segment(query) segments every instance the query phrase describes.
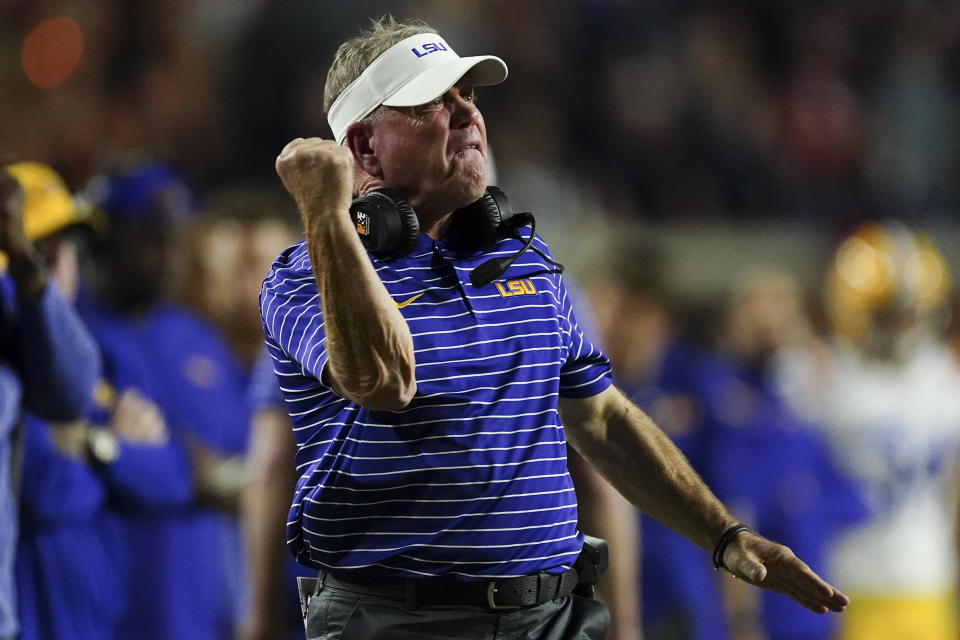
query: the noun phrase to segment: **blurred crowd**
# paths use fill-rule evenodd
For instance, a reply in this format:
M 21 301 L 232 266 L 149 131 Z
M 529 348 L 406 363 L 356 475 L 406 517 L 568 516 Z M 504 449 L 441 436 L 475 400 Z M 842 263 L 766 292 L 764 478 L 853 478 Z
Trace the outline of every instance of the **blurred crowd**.
M 8 149 L 54 163 L 73 187 L 91 177 L 104 150 L 147 148 L 168 151 L 203 188 L 237 180 L 272 181 L 272 159 L 287 140 L 300 135 L 330 135 L 319 107 L 326 67 L 338 42 L 370 17 L 390 11 L 399 16 L 428 16 L 463 52 L 493 50 L 510 63 L 511 82 L 481 95 L 482 105 L 492 123 L 490 135 L 507 191 L 546 190 L 572 215 L 587 202 L 613 215 L 646 219 L 799 217 L 834 226 L 877 214 L 920 220 L 948 216 L 957 208 L 960 147 L 953 133 L 960 122 L 960 9 L 955 2 L 814 2 L 742 0 L 728 3 L 607 0 L 444 2 L 429 0 L 236 2 L 222 3 L 191 0 L 106 1 L 6 0 L 0 4 L 0 61 L 5 86 L 0 101 L 0 136 Z M 64 85 L 52 91 L 38 90 L 20 70 L 24 35 L 43 18 L 66 14 L 80 25 L 83 61 Z M 568 179 L 565 188 L 553 185 L 557 173 Z M 556 197 L 568 189 L 580 192 L 576 198 Z
M 0 164 L 21 195 L 3 200 L 4 220 L 23 221 L 23 237 L 100 352 L 89 402 L 51 414 L 25 396 L 23 417 L 10 437 L 20 532 L 15 565 L 21 640 L 66 638 L 163 640 L 303 637 L 293 577 L 302 572 L 282 549 L 286 505 L 269 497 L 293 489 L 292 436 L 271 364 L 264 360 L 257 298 L 262 277 L 277 254 L 300 237 L 297 213 L 274 173 L 274 157 L 291 137 L 330 136 L 320 106 L 327 65 L 337 44 L 374 16 L 420 17 L 441 31 L 460 54 L 494 53 L 508 62 L 511 78 L 480 94 L 500 183 L 516 205 L 540 213 L 545 236 L 571 252 L 591 250 L 588 238 L 570 237 L 588 221 L 614 239 L 599 258 L 570 257 L 592 268 L 568 273 L 614 367 L 616 381 L 677 443 L 721 499 L 754 528 L 792 548 L 854 599 L 841 617 L 815 616 L 778 595 L 751 591 L 713 570 L 703 553 L 654 522 L 621 508 L 601 513 L 585 503 L 582 526 L 612 538 L 615 589 L 600 590 L 613 609 L 615 638 L 933 639 L 957 637 L 956 465 L 960 431 L 960 340 L 949 255 L 922 228 L 951 226 L 960 203 L 960 4 L 948 2 L 678 2 L 612 0 L 441 2 L 434 0 L 257 2 L 0 0 Z M 836 239 L 806 275 L 764 265 L 740 274 L 717 263 L 724 289 L 709 297 L 678 296 L 666 271 L 673 260 L 646 230 L 666 221 L 695 228 L 707 219 L 734 225 L 787 221 Z M 2 310 L 24 307 L 20 246 L 3 232 Z M 24 344 L 0 312 L 0 368 Z

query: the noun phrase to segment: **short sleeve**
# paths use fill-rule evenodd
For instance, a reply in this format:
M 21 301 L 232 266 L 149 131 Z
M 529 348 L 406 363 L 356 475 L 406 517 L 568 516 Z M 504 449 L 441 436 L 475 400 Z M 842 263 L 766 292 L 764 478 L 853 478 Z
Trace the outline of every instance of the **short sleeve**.
M 306 252 L 301 243 L 300 250 L 283 255 L 291 266 L 277 263 L 264 280 L 260 297 L 261 317 L 267 348 L 276 363 L 277 376 L 297 374 L 308 376 L 321 380 L 322 371 L 328 359 L 321 304 L 315 281 L 306 256 Z
M 595 395 L 605 390 L 612 382 L 611 365 L 608 358 L 585 334 L 576 316 L 574 309 L 574 300 L 579 297 L 574 288 L 569 288 L 561 277 L 559 287 L 560 317 L 560 325 L 566 349 L 567 359 L 561 367 L 559 389 L 559 396 L 569 398 L 583 398 Z
M 282 395 L 275 371 L 274 359 L 265 348 L 260 354 L 251 371 L 246 393 L 246 401 L 252 414 L 262 410 L 284 408 Z

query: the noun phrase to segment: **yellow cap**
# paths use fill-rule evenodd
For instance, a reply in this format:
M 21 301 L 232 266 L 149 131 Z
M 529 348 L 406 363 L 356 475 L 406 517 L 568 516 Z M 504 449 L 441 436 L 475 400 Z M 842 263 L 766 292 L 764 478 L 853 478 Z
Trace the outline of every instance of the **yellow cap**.
M 92 208 L 75 200 L 61 177 L 51 168 L 44 164 L 33 162 L 20 162 L 4 166 L 5 171 L 18 182 L 24 193 L 24 206 L 23 219 L 25 236 L 33 242 L 74 224 L 87 224 L 95 227 Z

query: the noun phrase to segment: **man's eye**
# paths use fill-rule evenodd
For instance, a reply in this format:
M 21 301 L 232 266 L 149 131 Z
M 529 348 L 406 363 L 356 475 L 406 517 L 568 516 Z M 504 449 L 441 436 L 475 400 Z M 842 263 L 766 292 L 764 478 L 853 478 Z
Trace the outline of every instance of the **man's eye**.
M 429 112 L 435 111 L 438 107 L 442 107 L 444 103 L 443 95 L 431 101 L 411 108 L 412 112 L 415 116 L 419 116 Z

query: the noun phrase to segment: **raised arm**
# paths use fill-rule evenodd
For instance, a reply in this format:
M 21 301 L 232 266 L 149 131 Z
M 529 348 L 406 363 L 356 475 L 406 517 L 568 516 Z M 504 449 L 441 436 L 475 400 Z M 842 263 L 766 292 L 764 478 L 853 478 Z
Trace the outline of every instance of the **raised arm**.
M 71 420 L 83 414 L 89 409 L 100 366 L 99 351 L 70 304 L 50 281 L 42 258 L 25 235 L 22 216 L 22 193 L 17 183 L 0 169 L 0 253 L 5 254 L 8 263 L 7 270 L 15 288 L 17 308 L 11 325 L 12 335 L 4 337 L 12 346 L 10 354 L 24 382 L 24 402 L 26 407 L 42 418 L 62 421 Z
M 582 399 L 560 399 L 560 410 L 568 440 L 594 466 L 635 506 L 709 552 L 713 551 L 721 537 L 736 521 L 698 476 L 678 449 L 647 415 L 612 386 L 597 395 Z M 846 596 L 820 578 L 785 546 L 774 543 L 753 532 L 744 532 L 735 537 L 723 554 L 723 563 L 733 575 L 752 584 L 783 593 L 814 612 L 842 611 L 848 602 Z
M 338 393 L 368 409 L 377 410 L 397 410 L 407 405 L 415 393 L 413 342 L 406 322 L 378 277 L 348 216 L 353 192 L 354 160 L 348 149 L 328 140 L 298 138 L 287 145 L 276 160 L 276 168 L 287 189 L 296 201 L 305 226 L 306 242 L 321 301 L 328 356 L 325 378 Z

